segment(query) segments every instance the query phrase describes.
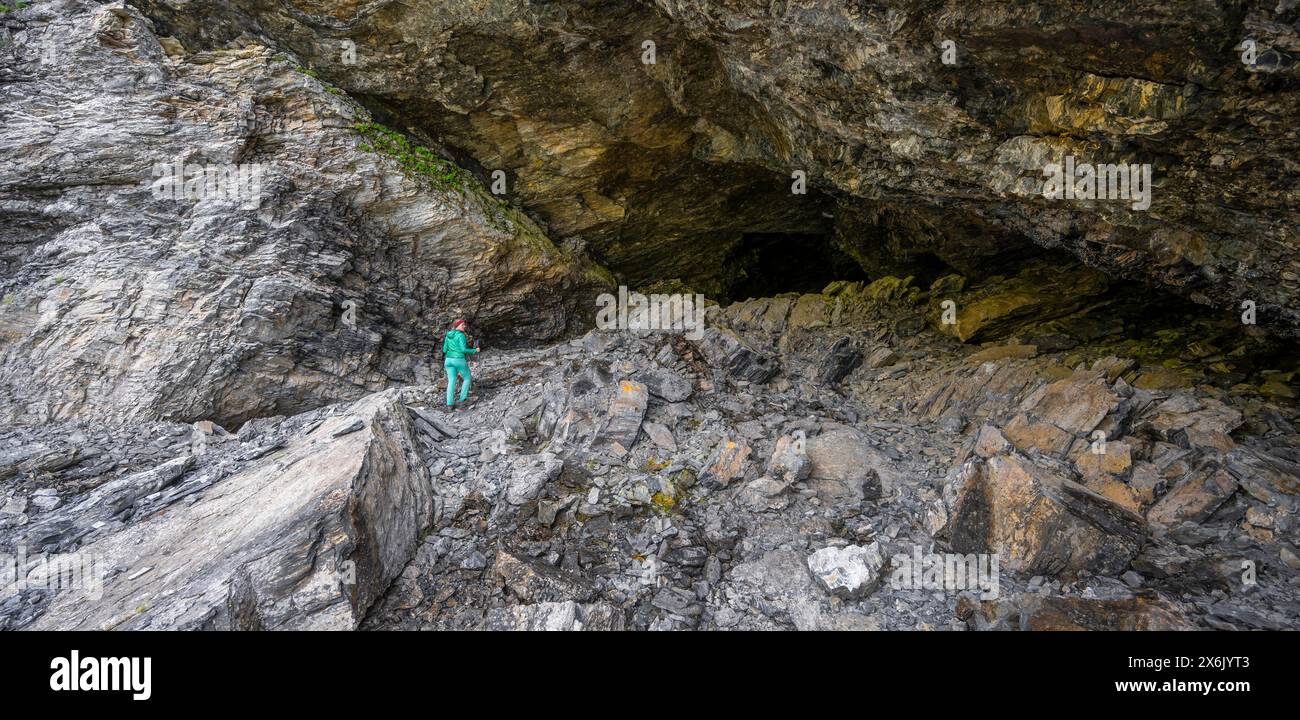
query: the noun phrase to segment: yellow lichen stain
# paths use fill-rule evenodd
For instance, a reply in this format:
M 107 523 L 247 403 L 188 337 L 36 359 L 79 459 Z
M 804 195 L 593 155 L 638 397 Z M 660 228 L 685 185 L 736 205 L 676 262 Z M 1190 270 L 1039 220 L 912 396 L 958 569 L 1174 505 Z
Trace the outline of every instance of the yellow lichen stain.
M 643 471 L 656 474 L 671 465 L 671 460 L 659 460 L 653 457 L 648 457 L 645 461 L 642 467 Z
M 657 492 L 652 495 L 651 500 L 654 507 L 660 512 L 665 514 L 671 511 L 676 506 L 676 499 L 671 495 L 661 492 Z

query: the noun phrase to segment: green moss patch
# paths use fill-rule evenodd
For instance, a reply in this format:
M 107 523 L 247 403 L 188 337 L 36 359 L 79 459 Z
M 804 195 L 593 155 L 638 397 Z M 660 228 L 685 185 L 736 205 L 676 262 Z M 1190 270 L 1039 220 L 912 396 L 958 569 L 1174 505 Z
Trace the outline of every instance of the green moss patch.
M 354 128 L 365 140 L 358 146 L 362 151 L 379 153 L 395 159 L 406 174 L 414 179 L 423 179 L 440 188 L 463 192 L 471 178 L 468 172 L 423 146 L 413 144 L 403 135 L 378 123 L 364 122 L 355 124 Z

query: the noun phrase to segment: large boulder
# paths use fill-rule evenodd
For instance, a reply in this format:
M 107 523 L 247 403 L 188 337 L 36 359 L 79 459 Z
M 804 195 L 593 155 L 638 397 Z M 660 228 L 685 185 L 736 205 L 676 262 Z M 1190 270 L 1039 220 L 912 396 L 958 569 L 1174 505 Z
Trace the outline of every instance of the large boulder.
M 844 547 L 824 547 L 812 553 L 807 560 L 809 570 L 820 585 L 830 594 L 847 599 L 859 598 L 875 589 L 881 581 L 885 560 L 878 544 L 874 542 L 866 546 L 851 545 Z
M 44 630 L 171 629 L 354 629 L 410 559 L 434 514 L 429 476 L 416 451 L 410 416 L 395 390 L 367 397 L 271 454 L 199 491 L 197 502 L 173 501 L 123 529 L 78 547 L 79 556 L 94 558 L 111 573 L 103 581 L 102 596 L 89 603 L 82 592 L 64 590 L 28 628 Z M 68 509 L 68 518 L 94 517 L 93 509 L 78 504 Z M 115 490 L 97 501 L 116 504 L 124 495 Z M 121 486 L 139 487 L 134 478 Z
M 865 499 L 878 499 L 898 482 L 896 475 L 889 467 L 890 461 L 882 452 L 873 448 L 863 433 L 848 426 L 832 426 L 822 433 L 807 440 L 806 451 L 809 462 L 809 484 L 823 500 L 830 502 L 859 501 Z

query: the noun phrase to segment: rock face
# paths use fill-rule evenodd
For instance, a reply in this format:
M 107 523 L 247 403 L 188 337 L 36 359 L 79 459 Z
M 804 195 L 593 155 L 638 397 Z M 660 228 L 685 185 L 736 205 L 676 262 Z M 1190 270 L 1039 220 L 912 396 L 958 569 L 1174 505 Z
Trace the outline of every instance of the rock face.
M 1300 627 L 1300 448 L 1297 349 L 1279 337 L 1300 330 L 1295 242 L 1296 143 L 1295 2 L 1270 8 L 1060 3 L 643 3 L 400 3 L 51 0 L 0 15 L 5 34 L 0 151 L 0 628 L 699 629 L 1271 629 Z M 1043 198 L 1044 166 L 1063 157 L 1155 165 L 1151 205 Z M 702 327 L 586 330 L 599 293 L 628 282 L 649 293 L 708 293 Z M 445 411 L 437 342 L 448 320 L 463 315 L 487 351 L 475 361 L 473 402 Z M 1228 45 L 1249 34 L 1266 46 L 1250 67 Z M 1242 324 L 1241 299 L 1257 303 L 1259 325 Z M 916 571 L 884 575 L 900 556 Z
M 355 399 L 393 383 L 437 378 L 441 331 L 455 316 L 469 317 L 475 330 L 501 342 L 555 338 L 578 325 L 602 276 L 553 245 L 533 222 L 485 192 L 470 175 L 446 163 L 452 182 L 402 160 L 402 152 L 354 129 L 371 122 L 370 113 L 269 48 L 253 45 L 201 53 L 160 37 L 135 6 L 69 1 L 38 4 L 3 19 L 22 52 L 5 71 L 7 128 L 0 153 L 0 421 L 33 422 L 66 418 L 212 420 L 231 427 L 252 417 L 297 412 L 342 399 Z M 175 162 L 214 172 L 231 167 L 261 174 L 232 193 L 194 183 L 192 200 L 156 196 L 153 186 Z
M 998 335 L 998 331 L 1015 327 L 1016 321 L 1028 318 L 1041 322 L 1069 315 L 1085 307 L 1105 291 L 1108 283 L 1104 275 L 1090 268 L 1053 266 L 1046 263 L 1035 263 L 1027 266 L 1012 278 L 993 278 L 959 295 L 960 303 L 956 305 L 952 323 L 937 323 L 938 327 L 963 341 Z M 1051 287 L 1051 292 L 1045 292 L 1044 287 Z
M 144 6 L 166 33 L 192 45 L 221 45 L 243 34 L 268 36 L 355 97 L 384 108 L 477 160 L 483 171 L 505 170 L 515 194 L 563 237 L 581 237 L 603 261 L 635 283 L 677 277 L 724 295 L 737 281 L 743 256 L 763 252 L 762 234 L 828 238 L 872 271 L 908 275 L 938 260 L 965 273 L 1026 241 L 1067 249 L 1088 263 L 1237 313 L 1242 299 L 1255 300 L 1273 328 L 1294 334 L 1300 327 L 1295 170 L 1273 162 L 1298 150 L 1296 73 L 1297 7 L 1289 3 L 1187 8 L 1182 4 L 999 3 L 973 8 L 961 2 L 911 2 L 860 7 L 827 0 L 791 5 L 760 2 L 558 3 L 394 4 L 359 12 L 351 1 L 280 5 L 243 0 L 233 2 L 152 0 Z M 1155 182 L 1146 211 L 1129 201 L 1045 199 L 1045 166 L 1069 157 L 1088 164 L 1147 163 Z M 1243 62 L 1240 39 L 1254 38 L 1260 51 L 1252 64 Z M 795 171 L 805 172 L 809 194 L 790 192 Z M 343 41 L 354 43 L 355 59 L 344 57 Z M 1205 198 L 1223 211 L 1204 212 Z

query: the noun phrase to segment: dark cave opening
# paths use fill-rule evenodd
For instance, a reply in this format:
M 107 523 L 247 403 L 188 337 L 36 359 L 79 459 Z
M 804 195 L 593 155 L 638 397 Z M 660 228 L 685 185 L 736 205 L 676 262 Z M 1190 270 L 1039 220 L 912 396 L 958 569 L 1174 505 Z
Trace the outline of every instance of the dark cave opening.
M 1041 247 L 1025 241 L 1012 243 L 1003 251 L 972 258 L 959 270 L 927 250 L 912 251 L 870 270 L 839 248 L 829 233 L 745 233 L 726 258 L 723 276 L 728 283 L 718 301 L 724 304 L 791 293 L 818 293 L 835 280 L 868 283 L 885 275 L 912 276 L 914 285 L 925 291 L 935 279 L 952 274 L 963 276 L 966 290 L 957 298 L 965 304 L 1002 293 L 1043 295 L 1044 299 L 1033 303 L 1034 310 L 975 342 L 1036 345 L 1042 353 L 1061 352 L 1063 358 L 1076 355 L 1071 365 L 1105 355 L 1133 358 L 1143 365 L 1186 371 L 1188 377 L 1226 390 L 1241 382 L 1254 386 L 1290 376 L 1275 369 L 1295 367 L 1300 360 L 1300 345 L 1241 324 L 1236 310 L 1207 307 L 1170 292 L 1111 275 L 1100 290 L 1079 296 L 1078 306 L 1071 308 L 1071 298 L 1049 299 L 1055 294 L 1076 292 L 1066 279 L 1084 271 L 1087 265 L 1066 251 Z M 868 255 L 869 259 L 890 260 L 890 255 Z M 1057 275 L 1062 283 L 1050 282 Z
M 736 267 L 735 280 L 729 287 L 727 300 L 736 301 L 791 292 L 808 293 L 820 292 L 826 285 L 836 280 L 869 281 L 868 275 L 854 259 L 833 246 L 828 236 L 815 234 L 751 233 L 744 235 L 728 259 L 728 264 Z

